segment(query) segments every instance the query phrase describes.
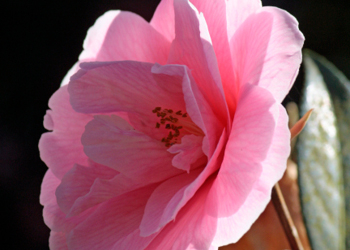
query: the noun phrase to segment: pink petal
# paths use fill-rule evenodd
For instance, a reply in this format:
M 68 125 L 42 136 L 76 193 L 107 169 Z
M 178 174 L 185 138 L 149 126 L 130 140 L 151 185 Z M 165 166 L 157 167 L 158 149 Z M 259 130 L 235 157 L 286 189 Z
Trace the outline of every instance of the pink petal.
M 232 21 L 228 22 L 226 19 L 238 16 L 243 12 L 244 8 L 238 13 L 231 13 L 233 9 L 230 8 L 226 15 L 226 6 L 238 5 L 231 2 L 239 2 L 237 1 L 230 1 L 230 2 L 223 0 L 214 1 L 208 0 L 192 0 L 190 1 L 195 7 L 199 13 L 203 13 L 205 20 L 207 23 L 213 46 L 217 59 L 221 77 L 224 86 L 233 80 L 233 72 L 231 58 L 230 54 L 226 52 L 230 50 L 228 40 L 229 42 L 229 37 L 227 33 L 227 29 L 232 27 Z M 171 41 L 175 39 L 175 25 L 174 0 L 162 0 L 158 6 L 150 23 L 157 30 Z M 234 106 L 233 101 L 234 94 L 230 93 L 226 93 L 226 98 L 229 103 L 229 106 Z M 252 0 L 244 5 L 251 4 Z
M 95 63 L 83 64 L 82 67 L 85 68 L 75 75 L 69 85 L 69 89 L 71 96 L 71 101 L 73 108 L 79 112 L 88 113 L 128 112 L 129 119 L 134 128 L 146 134 L 155 139 L 160 140 L 170 132 L 163 127 L 156 129 L 156 125 L 161 119 L 151 111 L 158 107 L 175 110 L 180 110 L 184 113 L 188 110 L 184 100 L 183 83 L 189 81 L 188 74 L 184 66 L 174 65 L 161 66 L 158 64 L 153 65 L 146 63 L 132 62 Z M 206 105 L 205 111 L 209 113 L 210 106 Z M 216 116 L 211 112 L 211 119 Z M 215 119 L 211 122 L 215 123 Z
M 126 249 L 124 250 L 137 249 L 142 249 L 146 248 L 149 244 L 157 235 L 158 234 L 154 234 L 150 236 L 146 237 L 141 237 L 140 235 L 140 231 L 141 230 L 137 229 L 136 230 L 124 237 L 120 239 L 116 242 L 112 248 L 114 250 L 119 250 Z
M 290 135 L 287 124 L 288 118 L 284 109 L 280 104 L 274 103 L 272 96 L 260 88 L 251 86 L 246 90 L 251 91 L 249 98 L 242 100 L 242 106 L 239 104 L 230 138 L 232 143 L 228 142 L 224 160 L 209 196 L 208 203 L 210 214 L 212 215 L 216 214 L 218 218 L 218 223 L 216 231 L 216 235 L 213 241 L 213 245 L 220 246 L 235 242 L 241 238 L 264 210 L 271 197 L 271 190 L 274 184 L 281 178 L 286 167 L 286 163 L 290 150 L 289 142 L 290 140 Z M 260 105 L 258 109 L 251 108 L 251 112 L 243 109 L 250 109 L 246 106 L 248 102 L 255 106 Z M 250 130 L 249 119 L 254 120 L 251 129 L 255 127 L 254 131 Z M 266 129 L 267 126 L 272 126 L 272 129 Z M 241 111 L 245 111 L 246 115 L 242 115 Z M 241 131 L 243 125 L 245 133 Z M 271 131 L 273 134 L 272 139 L 270 135 Z M 246 108 L 242 109 L 244 103 Z M 271 121 L 276 123 L 274 126 Z
M 159 4 L 156 10 L 150 23 L 150 24 L 170 42 L 175 38 L 175 17 L 174 13 L 173 0 L 162 0 Z
M 105 13 L 97 19 L 94 25 L 88 30 L 87 35 L 84 41 L 83 47 L 84 49 L 79 57 L 79 61 L 75 63 L 72 67 L 67 73 L 61 83 L 61 86 L 68 84 L 72 75 L 73 75 L 80 69 L 79 64 L 83 62 L 96 61 L 107 34 L 107 33 L 115 18 L 120 14 L 120 10 L 114 11 L 113 10 Z
M 64 213 L 68 214 L 73 205 L 78 198 L 85 195 L 89 192 L 91 187 L 97 178 L 106 179 L 110 179 L 119 173 L 107 167 L 100 166 L 100 167 L 95 166 L 93 167 L 87 167 L 76 165 L 69 171 L 68 171 L 62 179 L 61 184 L 57 187 L 56 192 L 57 201 L 59 206 Z
M 101 113 L 121 111 L 147 114 L 148 116 L 153 115 L 152 110 L 160 105 L 174 107 L 178 109 L 184 109 L 183 95 L 181 89 L 181 79 L 177 78 L 173 79 L 171 83 L 156 81 L 151 71 L 154 64 L 128 61 L 120 61 L 122 62 L 90 63 L 81 64 L 82 69 L 72 78 L 68 88 L 71 98 L 72 107 L 79 112 L 86 113 Z M 173 82 L 176 86 L 171 86 Z
M 82 213 L 78 216 L 67 219 L 65 214 L 61 211 L 57 203 L 55 193 L 56 189 L 60 182 L 60 180 L 53 174 L 51 170 L 48 170 L 44 178 L 41 190 L 40 201 L 44 207 L 43 212 L 44 222 L 51 230 L 59 232 L 68 232 L 76 226 L 83 221 L 93 212 L 95 208 L 90 209 Z
M 192 171 L 188 174 L 175 177 L 157 188 L 155 192 L 151 197 L 147 204 L 144 217 L 140 227 L 142 235 L 146 236 L 156 232 L 165 225 L 175 219 L 180 210 L 193 198 L 197 191 L 214 172 L 218 170 L 222 159 L 223 148 L 226 138 L 226 134 L 224 130 L 220 139 L 216 149 L 212 157 L 205 167 L 204 169 L 197 169 Z M 156 219 L 152 216 L 155 211 L 157 211 L 158 219 Z M 161 217 L 158 215 L 161 214 Z
M 135 230 L 137 230 L 140 224 L 145 206 L 148 199 L 156 186 L 153 185 L 116 197 L 100 205 L 94 213 L 82 223 L 77 226 L 68 236 L 68 245 L 70 249 L 110 249 L 115 243 L 121 239 L 125 239 L 128 235 L 133 234 Z M 147 241 L 140 241 L 141 245 L 140 245 L 133 249 L 142 249 L 145 247 L 142 244 L 147 244 Z
M 287 163 L 287 159 L 290 154 L 290 131 L 288 127 L 288 121 L 289 119 L 285 109 L 282 105 L 279 105 L 279 115 L 273 139 L 267 156 L 262 163 L 263 167 L 263 171 L 260 180 L 261 180 L 259 185 L 269 185 L 266 189 L 270 192 L 273 186 L 278 180 L 282 178 L 283 174 L 285 171 Z
M 194 163 L 203 156 L 202 145 L 203 137 L 201 136 L 197 136 L 192 134 L 190 135 L 185 135 L 181 140 L 181 144 L 176 144 L 172 146 L 167 151 L 173 154 L 177 154 L 173 157 L 172 161 L 172 165 L 177 168 L 187 171 L 189 173 L 192 164 Z
M 61 86 L 67 85 L 69 83 L 70 79 L 70 77 L 76 73 L 80 68 L 79 66 L 80 62 L 76 62 L 67 73 L 63 79 L 61 83 Z
M 204 132 L 205 136 L 203 142 L 202 149 L 205 155 L 206 155 L 210 158 L 215 150 L 223 129 L 230 121 L 224 120 L 219 120 L 215 114 L 212 108 L 205 98 L 202 93 L 199 89 L 196 83 L 193 79 L 187 68 L 184 73 L 185 75 L 183 83 L 183 91 L 186 104 L 186 109 L 191 118 L 196 125 Z
M 157 232 L 169 222 L 175 219 L 176 214 L 173 213 L 174 210 L 179 210 L 178 206 L 178 202 L 183 196 L 185 190 L 191 182 L 192 183 L 197 177 L 201 170 L 194 170 L 187 174 L 183 174 L 174 177 L 165 181 L 157 187 L 148 200 L 142 220 L 140 225 L 141 235 L 142 237 L 149 236 Z
M 219 246 L 234 242 L 235 242 L 247 231 L 248 231 L 253 222 L 257 219 L 270 200 L 272 187 L 282 176 L 286 168 L 286 160 L 290 152 L 290 145 L 289 143 L 290 135 L 287 124 L 288 124 L 288 117 L 284 108 L 280 106 L 280 111 L 278 120 L 271 146 L 265 161 L 262 164 L 262 171 L 258 180 L 253 187 L 251 192 L 238 211 L 230 216 L 219 218 L 217 228 L 216 235 L 213 240 L 213 244 Z M 240 228 L 240 231 L 235 230 L 235 228 Z M 257 209 L 259 207 L 262 209 Z
M 230 49 L 229 43 L 228 28 L 232 28 L 232 21 L 227 21 L 233 16 L 235 17 L 241 14 L 237 13 L 232 14 L 229 10 L 226 14 L 226 9 L 233 1 L 218 0 L 220 1 L 200 0 L 191 0 L 191 2 L 197 9 L 199 13 L 203 13 L 203 15 L 208 26 L 208 28 L 212 42 L 213 49 L 214 49 L 220 72 L 222 84 L 223 84 L 225 93 L 226 101 L 231 111 L 232 116 L 237 102 L 234 97 L 237 96 L 238 92 L 234 93 L 231 88 L 227 88 L 226 86 L 230 86 L 234 79 L 231 56 L 228 52 Z
M 85 221 L 96 208 L 97 207 L 94 207 L 81 213 L 77 216 L 66 218 L 66 214 L 62 212 L 56 202 L 55 204 L 50 204 L 45 206 L 43 210 L 43 215 L 45 224 L 52 230 L 54 231 L 63 232 L 69 232 L 78 225 L 82 222 Z
M 199 15 L 195 7 L 185 0 L 174 0 L 175 20 L 175 27 L 176 37 L 172 44 L 168 62 L 170 64 L 179 64 L 186 65 L 191 71 L 192 75 L 207 101 L 214 108 L 216 116 L 218 116 L 220 120 L 226 120 L 228 115 L 223 88 L 221 82 L 220 73 L 218 67 L 214 50 L 211 44 L 209 32 L 203 15 Z
M 52 250 L 68 250 L 68 247 L 66 241 L 66 237 L 65 233 L 61 232 L 50 231 L 49 244 L 49 248 Z
M 80 141 L 81 136 L 84 130 L 85 125 L 92 119 L 92 116 L 78 113 L 73 110 L 69 102 L 69 95 L 67 91 L 67 85 L 57 90 L 51 98 L 49 102 L 49 106 L 52 110 L 48 110 L 44 120 L 44 124 L 46 128 L 54 131 L 45 133 L 42 136 L 39 143 L 40 155 L 41 158 L 57 177 L 61 179 L 65 173 L 71 169 L 75 164 L 88 165 L 88 159 L 83 151 L 83 147 Z
M 255 84 L 267 89 L 272 93 L 277 101 L 281 102 L 284 98 L 293 84 L 299 68 L 302 59 L 301 50 L 303 44 L 304 38 L 298 28 L 298 24 L 294 17 L 284 11 L 277 8 L 269 7 L 263 7 L 257 13 L 248 17 L 241 25 L 235 33 L 230 42 L 231 48 L 231 55 L 233 62 L 236 79 L 235 85 L 241 86 L 246 83 Z
M 234 34 L 238 29 L 243 22 L 251 15 L 255 13 L 257 11 L 262 8 L 261 0 L 228 0 L 230 1 L 226 1 L 227 8 L 226 6 L 227 26 L 228 38 L 231 39 Z
M 40 203 L 41 205 L 45 206 L 56 202 L 55 190 L 59 185 L 61 181 L 54 175 L 50 169 L 48 169 L 43 179 L 42 186 L 41 184 Z
M 79 60 L 81 60 L 93 58 L 96 59 L 105 41 L 107 34 L 112 26 L 114 21 L 122 11 L 118 10 L 112 10 L 105 13 L 96 20 L 93 26 L 88 29 L 87 35 L 84 41 L 83 48 L 84 48 L 83 52 L 79 55 Z
M 170 47 L 170 42 L 166 38 L 161 35 L 149 24 L 139 16 L 133 13 L 118 10 L 112 11 L 107 12 L 96 20 L 95 24 L 89 29 L 83 45 L 84 49 L 80 55 L 79 60 L 68 72 L 62 81 L 61 86 L 68 84 L 71 76 L 79 70 L 79 64 L 84 62 L 99 61 L 112 61 L 131 60 L 164 64 L 166 63 Z M 129 49 L 124 49 L 131 46 L 133 46 Z
M 149 182 L 157 182 L 178 174 L 183 173 L 183 171 L 175 168 L 171 165 L 173 155 L 167 152 L 165 145 L 160 141 L 155 140 L 144 134 L 135 130 L 122 119 L 117 116 L 95 116 L 94 120 L 87 124 L 86 129 L 82 137 L 82 141 L 86 155 L 96 162 L 112 168 L 136 181 L 141 181 L 146 180 Z
M 206 181 L 206 183 L 200 188 L 196 194 L 179 212 L 175 220 L 163 228 L 158 235 L 146 249 L 148 250 L 155 249 L 218 249 L 210 244 L 215 234 L 216 222 L 216 218 L 212 217 L 206 212 L 204 204 L 206 203 L 207 196 L 212 184 L 212 179 Z
M 149 24 L 139 16 L 131 12 L 117 11 L 111 11 L 107 12 L 97 20 L 94 26 L 89 29 L 87 36 L 84 42 L 84 50 L 78 60 L 93 58 L 98 61 L 112 61 L 131 60 L 143 62 L 148 62 L 165 64 L 169 53 L 170 43 Z
M 273 136 L 279 111 L 278 105 L 270 93 L 258 86 L 246 84 L 242 87 L 233 125 L 229 139 L 226 146 L 224 159 L 210 194 L 213 203 L 217 205 L 213 211 L 213 215 L 219 217 L 228 216 L 234 213 L 238 210 L 251 191 L 254 184 L 258 179 L 262 170 L 261 162 L 266 158 Z M 217 201 L 219 196 L 220 202 Z
M 149 180 L 145 180 L 141 182 L 138 182 L 121 174 L 117 174 L 114 178 L 110 179 L 103 179 L 97 178 L 92 185 L 88 193 L 76 199 L 69 212 L 66 218 L 78 215 L 84 211 L 96 205 L 104 202 L 112 198 L 137 189 L 145 186 L 149 184 Z

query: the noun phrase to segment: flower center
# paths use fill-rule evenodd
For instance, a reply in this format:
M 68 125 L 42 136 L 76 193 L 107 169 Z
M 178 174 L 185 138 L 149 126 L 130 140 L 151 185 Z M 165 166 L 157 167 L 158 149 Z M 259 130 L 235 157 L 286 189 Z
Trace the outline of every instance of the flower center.
M 161 141 L 164 142 L 166 147 L 169 147 L 179 142 L 179 137 L 182 131 L 186 131 L 187 133 L 201 135 L 203 134 L 200 128 L 197 127 L 188 116 L 187 113 L 180 110 L 175 112 L 171 109 L 162 109 L 161 107 L 157 107 L 151 111 L 159 117 L 159 122 L 157 122 L 155 127 L 158 129 L 164 126 L 165 129 L 170 130 L 166 137 L 163 137 Z

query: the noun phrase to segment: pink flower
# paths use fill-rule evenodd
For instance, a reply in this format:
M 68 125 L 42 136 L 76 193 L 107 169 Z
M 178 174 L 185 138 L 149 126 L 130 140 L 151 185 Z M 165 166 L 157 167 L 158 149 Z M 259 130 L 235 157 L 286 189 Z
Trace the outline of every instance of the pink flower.
M 110 11 L 100 17 L 89 31 L 79 61 L 70 71 L 63 84 L 72 76 L 68 85 L 63 86 L 51 97 L 43 125 L 52 132 L 44 133 L 39 144 L 41 156 L 49 168 L 43 180 L 41 198 L 45 222 L 51 230 L 50 249 L 216 249 L 220 246 L 235 242 L 243 235 L 262 212 L 269 201 L 272 187 L 282 177 L 290 150 L 290 137 L 285 109 L 280 104 L 294 82 L 301 60 L 301 49 L 304 39 L 298 28 L 297 21 L 285 11 L 271 7 L 262 7 L 259 0 L 190 0 L 163 0 L 158 7 L 150 24 L 137 15 L 128 12 Z

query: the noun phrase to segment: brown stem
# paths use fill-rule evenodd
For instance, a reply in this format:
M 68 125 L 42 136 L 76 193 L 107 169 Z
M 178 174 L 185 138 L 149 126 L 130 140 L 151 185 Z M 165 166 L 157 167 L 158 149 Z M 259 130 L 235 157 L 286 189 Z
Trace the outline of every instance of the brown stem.
M 271 198 L 278 215 L 281 223 L 284 229 L 285 233 L 287 237 L 292 250 L 301 250 L 305 249 L 303 247 L 296 228 L 291 217 L 281 191 L 278 183 L 276 183 L 272 190 L 272 196 Z

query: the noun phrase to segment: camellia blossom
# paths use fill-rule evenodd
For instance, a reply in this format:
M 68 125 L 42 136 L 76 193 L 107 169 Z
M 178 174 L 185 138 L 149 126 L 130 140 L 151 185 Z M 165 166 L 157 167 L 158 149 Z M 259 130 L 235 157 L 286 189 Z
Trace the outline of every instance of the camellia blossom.
M 238 241 L 263 211 L 270 199 L 272 186 L 282 177 L 290 150 L 290 136 L 286 112 L 281 103 L 293 84 L 301 62 L 301 49 L 304 39 L 297 22 L 289 13 L 275 7 L 262 7 L 259 0 L 162 0 L 149 24 L 133 12 L 109 11 L 99 18 L 88 32 L 79 61 L 69 72 L 60 89 L 51 97 L 44 121 L 45 128 L 52 131 L 42 135 L 39 145 L 41 157 L 49 168 L 44 178 L 40 198 L 45 222 L 51 230 L 49 243 L 51 249 L 213 249 Z

